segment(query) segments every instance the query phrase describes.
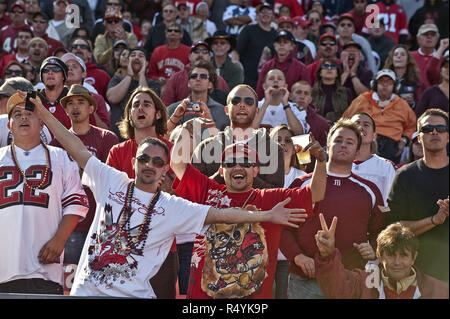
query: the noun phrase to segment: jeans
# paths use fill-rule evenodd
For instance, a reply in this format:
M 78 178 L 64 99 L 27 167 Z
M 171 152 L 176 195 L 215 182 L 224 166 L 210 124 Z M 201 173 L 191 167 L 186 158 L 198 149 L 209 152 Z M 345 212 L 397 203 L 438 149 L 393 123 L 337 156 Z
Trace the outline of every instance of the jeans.
M 288 287 L 288 280 L 289 272 L 288 272 L 290 264 L 288 260 L 278 260 L 277 265 L 275 278 L 274 293 L 274 298 L 277 299 L 288 299 L 288 293 L 287 295 Z
M 67 240 L 65 245 L 64 252 L 64 263 L 69 264 L 78 264 L 85 241 L 85 240 L 87 236 L 87 232 L 83 232 L 73 231 Z
M 325 297 L 317 283 L 318 282 L 314 279 L 305 278 L 291 273 L 289 273 L 288 284 L 288 299 L 325 299 Z
M 57 283 L 52 281 L 45 280 L 40 278 L 32 278 L 30 279 L 20 279 L 7 282 L 0 284 L 0 293 L 12 293 L 35 294 L 50 294 L 63 295 L 63 287 Z
M 178 281 L 179 289 L 179 293 L 183 295 L 187 294 L 188 284 L 190 273 L 191 262 L 192 252 L 194 244 L 193 242 L 187 242 L 182 244 L 177 244 L 177 249 L 179 261 Z

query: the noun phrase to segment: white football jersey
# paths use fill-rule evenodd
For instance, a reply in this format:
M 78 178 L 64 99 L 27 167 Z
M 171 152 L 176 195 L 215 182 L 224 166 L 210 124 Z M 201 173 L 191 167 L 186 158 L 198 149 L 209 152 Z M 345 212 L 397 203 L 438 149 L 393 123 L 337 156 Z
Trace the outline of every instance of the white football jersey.
M 0 252 L 1 256 L 0 269 L 0 283 L 18 279 L 31 278 L 40 278 L 63 284 L 63 253 L 55 264 L 39 264 L 38 255 L 40 250 L 55 234 L 64 215 L 73 214 L 84 218 L 88 210 L 87 198 L 81 184 L 78 165 L 70 160 L 66 152 L 59 148 L 48 146 L 50 157 L 51 168 L 41 189 L 32 190 L 26 186 L 22 175 L 12 159 L 11 146 L 0 147 Z M 25 151 L 15 145 L 15 151 L 18 163 L 25 175 L 30 186 L 37 186 L 41 184 L 47 163 L 45 148 L 40 144 L 29 151 Z
M 352 168 L 352 172 L 359 176 L 371 181 L 378 186 L 383 197 L 384 205 L 387 206 L 387 198 L 389 194 L 391 186 L 395 173 L 394 164 L 390 161 L 375 154 L 372 157 L 365 161 L 360 163 L 353 163 Z

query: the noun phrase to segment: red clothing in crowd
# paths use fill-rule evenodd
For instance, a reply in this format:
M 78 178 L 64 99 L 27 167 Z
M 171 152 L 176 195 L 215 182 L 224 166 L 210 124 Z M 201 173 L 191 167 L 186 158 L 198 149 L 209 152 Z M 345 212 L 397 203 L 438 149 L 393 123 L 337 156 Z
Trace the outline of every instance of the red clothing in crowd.
M 303 16 L 305 13 L 302 7 L 298 1 L 296 0 L 275 0 L 273 8 L 274 8 L 274 13 L 278 15 L 279 14 L 279 10 L 281 6 L 286 5 L 290 7 L 291 11 L 291 18 L 298 16 Z
M 112 132 L 92 125 L 88 133 L 84 135 L 79 135 L 71 130 L 73 134 L 79 138 L 91 153 L 105 164 L 110 148 L 119 142 L 118 137 Z M 83 186 L 88 198 L 89 204 L 89 210 L 84 220 L 78 223 L 74 231 L 84 232 L 88 231 L 94 217 L 96 208 L 96 202 L 91 190 L 87 187 Z M 50 145 L 63 148 L 59 142 L 54 138 L 50 144 Z
M 0 29 L 4 27 L 4 26 L 11 25 L 12 22 L 9 16 L 4 13 L 3 13 L 2 17 L 0 19 Z
M 14 43 L 19 31 L 23 29 L 31 29 L 31 27 L 25 24 L 17 28 L 15 28 L 12 24 L 4 27 L 0 30 L 0 46 L 1 44 L 0 53 L 0 57 L 4 57 L 2 56 L 13 53 L 15 49 L 14 47 Z
M 289 271 L 303 277 L 307 277 L 300 268 L 293 262 L 295 257 L 301 253 L 313 259 L 318 250 L 315 239 L 315 235 L 321 228 L 319 213 L 323 214 L 329 226 L 334 216 L 338 216 L 338 226 L 336 230 L 336 247 L 343 253 L 343 263 L 347 269 L 359 268 L 363 270 L 366 262 L 352 243 L 365 243 L 369 241 L 373 248 L 376 249 L 376 239 L 379 233 L 386 227 L 385 213 L 380 210 L 384 207 L 384 202 L 379 189 L 375 184 L 352 173 L 346 176 L 337 175 L 328 172 L 325 198 L 314 205 L 314 216 L 301 225 L 298 229 L 284 228 L 280 243 L 280 249 L 287 259 L 291 261 Z M 301 187 L 309 184 L 313 174 L 308 174 L 295 179 L 290 187 Z
M 426 299 L 449 299 L 449 288 L 442 282 L 437 279 L 425 274 L 417 267 L 413 266 L 416 273 L 417 286 L 412 285 L 400 294 L 383 285 L 380 274 L 380 281 L 372 284 L 379 284 L 378 287 L 368 287 L 367 282 L 368 276 L 373 273 L 358 269 L 348 270 L 344 268 L 341 259 L 341 254 L 339 250 L 335 249 L 334 253 L 327 257 L 321 257 L 318 253 L 315 257 L 316 278 L 320 287 L 326 298 L 341 299 L 411 299 L 415 298 Z M 380 266 L 379 271 L 383 271 Z
M 161 98 L 166 106 L 182 100 L 190 95 L 190 90 L 188 87 L 188 76 L 190 69 L 190 65 L 188 64 L 183 71 L 178 72 L 173 75 L 167 82 L 162 94 Z M 216 89 L 222 90 L 227 92 L 231 91 L 227 83 L 221 76 L 217 75 L 217 85 Z
M 424 54 L 422 50 L 419 48 L 418 50 L 411 52 L 411 54 L 414 58 L 417 64 L 420 71 L 421 79 L 425 89 L 431 86 L 431 84 L 428 78 L 427 74 L 429 63 L 433 63 L 432 62 L 433 59 L 437 61 L 439 60 L 433 58 L 433 56 L 434 52 L 428 55 Z M 440 73 L 440 72 L 438 70 L 437 75 L 438 78 Z M 440 65 L 440 60 L 439 62 L 439 67 Z
M 167 44 L 158 47 L 154 50 L 151 56 L 148 68 L 148 77 L 152 79 L 156 80 L 161 77 L 169 78 L 176 73 L 182 71 L 189 62 L 190 47 L 182 44 L 175 49 L 169 49 Z
M 95 87 L 99 94 L 103 96 L 106 100 L 106 95 L 108 84 L 111 79 L 107 72 L 103 70 L 98 68 L 97 65 L 89 62 L 87 63 L 86 64 L 86 71 L 87 75 L 85 79 L 84 78 L 84 82 L 88 83 Z
M 205 254 L 209 254 L 213 259 L 214 252 L 206 251 L 208 238 L 204 235 L 197 235 L 194 246 L 192 258 L 188 292 L 188 299 L 211 299 L 202 288 L 202 279 L 204 284 L 216 286 L 216 293 L 221 294 L 222 289 L 235 287 L 239 290 L 240 283 L 235 282 L 232 278 L 248 275 L 247 287 L 241 287 L 244 296 L 254 287 L 253 272 L 236 269 L 237 263 L 243 263 L 256 254 L 262 254 L 261 247 L 268 255 L 266 268 L 267 276 L 263 281 L 261 287 L 248 297 L 270 299 L 274 296 L 272 288 L 276 270 L 278 249 L 282 226 L 270 223 L 260 223 L 264 234 L 255 244 L 257 229 L 260 224 L 256 223 L 251 232 L 246 232 L 246 237 L 238 236 L 234 233 L 231 235 L 227 232 L 220 235 L 223 241 L 225 236 L 232 235 L 227 243 L 226 247 L 215 241 L 220 240 L 213 237 L 214 245 L 218 245 L 222 258 L 214 259 L 214 265 L 206 266 L 205 261 Z M 281 201 L 289 197 L 293 200 L 285 206 L 291 208 L 305 208 L 308 215 L 312 215 L 312 203 L 310 187 L 287 189 L 280 188 L 272 189 L 254 189 L 248 192 L 240 193 L 231 193 L 226 191 L 226 186 L 222 185 L 202 174 L 189 163 L 181 181 L 176 179 L 172 185 L 177 195 L 194 202 L 220 208 L 237 207 L 255 211 L 262 210 L 269 210 Z M 220 279 L 215 282 L 208 282 L 206 276 L 213 271 Z M 252 249 L 244 249 L 249 240 L 255 243 Z M 214 290 L 212 287 L 208 293 Z M 213 227 L 220 227 L 218 224 Z
M 47 56 L 53 56 L 54 51 L 59 48 L 64 48 L 64 45 L 59 41 L 55 39 L 48 36 L 48 34 L 46 34 L 40 37 L 45 40 L 47 42 L 48 46 L 48 52 Z
M 28 57 L 25 59 L 20 59 L 20 62 L 17 58 L 17 57 L 16 53 L 12 53 L 2 57 L 0 60 L 0 76 L 4 77 L 3 73 L 6 66 L 12 61 L 16 61 L 21 63 L 25 61 L 29 61 L 29 57 Z
M 397 43 L 399 43 L 399 36 L 403 35 L 407 36 L 409 34 L 408 27 L 408 20 L 404 8 L 398 4 L 394 3 L 388 6 L 381 1 L 374 4 L 379 7 L 379 12 L 378 17 L 383 20 L 386 30 L 385 35 L 390 37 Z M 369 34 L 369 26 L 365 25 L 362 30 L 364 33 Z
M 271 59 L 262 65 L 261 70 L 259 74 L 258 79 L 256 90 L 259 100 L 264 99 L 264 91 L 263 86 L 265 75 L 271 70 L 275 68 L 280 69 L 284 73 L 288 87 L 289 92 L 291 90 L 291 86 L 296 82 L 301 80 L 305 80 L 311 84 L 310 76 L 305 65 L 300 61 L 296 59 L 295 55 L 292 53 L 285 61 L 281 62 L 278 59 L 278 55 L 276 55 Z

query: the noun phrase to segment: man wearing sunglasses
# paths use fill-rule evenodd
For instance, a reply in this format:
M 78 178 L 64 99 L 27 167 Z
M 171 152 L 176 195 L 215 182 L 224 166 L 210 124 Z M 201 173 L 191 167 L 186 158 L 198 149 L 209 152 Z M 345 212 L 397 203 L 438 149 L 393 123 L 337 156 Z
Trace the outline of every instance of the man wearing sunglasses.
M 282 227 L 269 223 L 262 224 L 214 225 L 209 228 L 204 236 L 197 236 L 193 251 L 188 293 L 188 298 L 195 299 L 224 298 L 240 298 L 245 297 L 271 299 L 273 295 L 272 289 L 277 262 L 278 245 Z M 315 170 L 315 176 L 310 186 L 291 190 L 280 188 L 263 190 L 254 188 L 254 180 L 259 172 L 259 152 L 248 144 L 238 143 L 228 145 L 220 155 L 221 162 L 219 172 L 225 182 L 225 186 L 204 175 L 190 164 L 183 161 L 183 154 L 179 154 L 189 145 L 189 140 L 182 133 L 174 145 L 172 153 L 171 166 L 178 179 L 174 181 L 173 188 L 178 196 L 198 203 L 220 207 L 241 207 L 255 211 L 264 210 L 276 203 L 290 198 L 289 207 L 304 208 L 308 215 L 312 208 L 312 204 L 323 199 L 325 191 L 326 175 L 325 169 L 326 153 L 316 140 L 305 147 L 318 159 Z
M 34 35 L 43 38 L 47 43 L 49 48 L 48 51 L 48 56 L 52 56 L 54 52 L 57 48 L 62 48 L 65 46 L 61 42 L 55 39 L 47 34 L 47 30 L 49 27 L 49 19 L 45 13 L 41 12 L 36 12 L 32 17 L 31 24 L 33 31 Z M 54 31 L 57 35 L 56 29 L 55 31 Z
M 15 50 L 14 46 L 16 38 L 20 29 L 26 28 L 31 29 L 25 22 L 26 17 L 25 6 L 22 0 L 18 0 L 11 4 L 9 15 L 11 19 L 11 24 L 5 27 L 0 30 L 0 57 L 3 57 L 4 55 L 11 54 Z
M 423 149 L 424 157 L 400 168 L 396 173 L 388 199 L 388 203 L 391 210 L 387 215 L 389 223 L 399 221 L 403 225 L 409 227 L 418 237 L 420 243 L 419 248 L 419 254 L 415 263 L 426 273 L 447 283 L 449 282 L 449 183 L 449 158 L 447 150 L 449 139 L 449 114 L 439 109 L 429 109 L 421 115 L 417 121 L 418 140 Z
M 153 298 L 157 297 L 149 281 L 160 269 L 176 234 L 201 233 L 204 225 L 220 223 L 255 223 L 264 222 L 296 227 L 295 223 L 302 222 L 306 216 L 303 209 L 289 209 L 284 207 L 289 201 L 284 201 L 274 206 L 274 201 L 268 205 L 270 210 L 255 214 L 239 208 L 229 208 L 222 210 L 216 207 L 196 204 L 170 195 L 159 190 L 161 180 L 169 170 L 168 158 L 169 154 L 167 146 L 156 138 L 146 138 L 137 148 L 136 157 L 133 162 L 136 178 L 131 179 L 125 174 L 102 163 L 92 155 L 82 142 L 60 124 L 45 108 L 39 101 L 32 99 L 35 106 L 35 112 L 54 133 L 59 142 L 83 169 L 83 183 L 91 189 L 97 201 L 97 208 L 87 245 L 82 254 L 71 292 L 72 295 Z M 308 189 L 301 193 L 306 199 L 306 205 L 312 193 Z
M 95 41 L 94 50 L 94 57 L 98 64 L 106 65 L 111 59 L 113 54 L 114 48 L 114 43 L 117 41 L 122 40 L 126 41 L 129 48 L 137 47 L 137 38 L 133 33 L 127 32 L 122 28 L 123 20 L 122 13 L 116 8 L 110 8 L 105 12 L 104 21 L 106 28 L 105 34 L 100 34 L 96 37 Z

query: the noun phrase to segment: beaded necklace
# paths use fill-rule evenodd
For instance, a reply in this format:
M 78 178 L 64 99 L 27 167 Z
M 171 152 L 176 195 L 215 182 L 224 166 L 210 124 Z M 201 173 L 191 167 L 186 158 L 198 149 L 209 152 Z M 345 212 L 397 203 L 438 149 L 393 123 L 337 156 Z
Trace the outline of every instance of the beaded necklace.
M 160 189 L 155 193 L 147 206 L 143 221 L 139 228 L 138 232 L 136 236 L 132 238 L 131 233 L 131 229 L 130 222 L 132 214 L 131 209 L 132 196 L 134 191 L 135 184 L 134 180 L 128 184 L 127 190 L 126 199 L 123 207 L 121 213 L 121 217 L 119 221 L 119 229 L 118 234 L 119 246 L 122 251 L 127 252 L 131 252 L 132 248 L 136 250 L 136 255 L 142 255 L 143 250 L 145 246 L 148 235 L 149 230 L 149 226 L 151 222 L 152 216 L 152 212 L 160 194 Z M 122 237 L 125 237 L 126 241 L 122 246 Z M 137 248 L 136 245 L 142 243 L 140 249 Z
M 14 142 L 11 142 L 11 153 L 13 161 L 15 165 L 21 174 L 23 176 L 25 185 L 33 191 L 37 190 L 35 189 L 40 189 L 46 183 L 49 170 L 51 169 L 51 161 L 49 151 L 46 145 L 41 141 L 41 143 L 45 151 L 46 157 L 46 167 L 43 176 L 39 185 L 37 186 L 30 186 L 24 172 L 19 165 L 17 159 L 14 146 L 15 146 Z

